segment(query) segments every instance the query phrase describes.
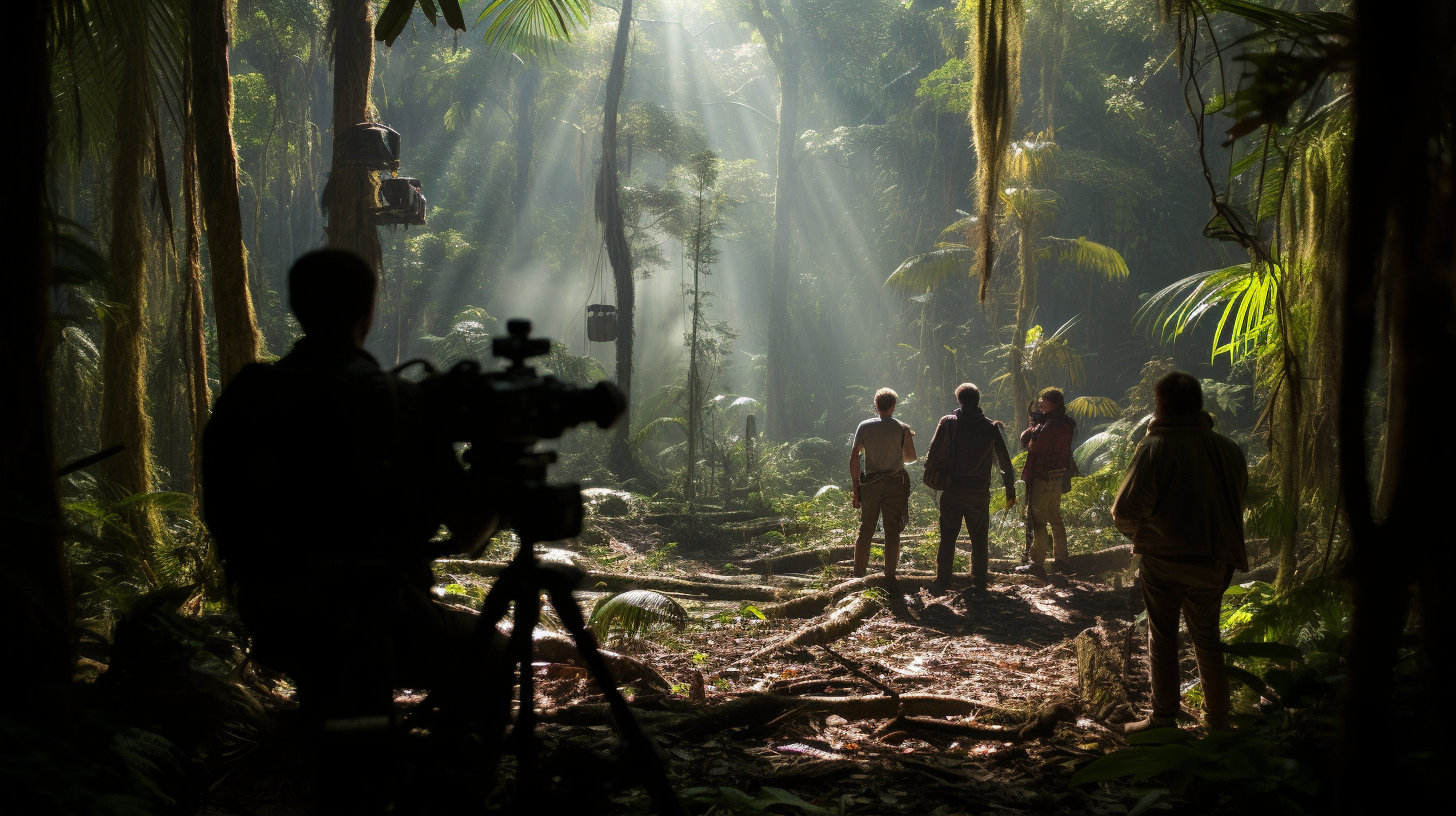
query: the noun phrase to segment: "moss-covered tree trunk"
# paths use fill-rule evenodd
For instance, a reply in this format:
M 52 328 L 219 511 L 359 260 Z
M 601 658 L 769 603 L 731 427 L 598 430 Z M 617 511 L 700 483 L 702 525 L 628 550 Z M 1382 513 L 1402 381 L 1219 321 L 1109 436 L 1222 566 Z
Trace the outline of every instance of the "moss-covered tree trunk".
M 1025 419 L 1025 413 L 1031 399 L 1030 387 L 1025 372 L 1025 349 L 1026 339 L 1036 307 L 1038 281 L 1034 242 L 1035 219 L 1030 216 L 1031 205 L 1027 204 L 1018 232 L 1018 257 L 1020 276 L 1016 305 L 1015 330 L 1010 345 L 1008 372 L 1012 385 L 1014 404 L 1013 427 L 1020 428 Z
M 183 337 L 186 343 L 185 353 L 188 403 L 191 437 L 190 462 L 194 498 L 201 504 L 201 443 L 203 430 L 209 414 L 211 399 L 208 377 L 201 255 L 201 231 L 197 185 L 197 168 L 195 110 L 187 100 L 186 105 L 182 150 L 185 245 L 185 280 L 186 288 Z M 189 99 L 193 89 L 189 78 L 184 96 Z
M 259 338 L 250 287 L 247 251 L 243 242 L 238 160 L 231 128 L 233 104 L 228 51 L 228 0 L 192 0 L 190 22 L 192 115 L 196 130 L 197 170 L 211 273 L 221 383 L 225 385 L 243 366 L 256 361 Z
M 115 123 L 108 208 L 111 223 L 109 236 L 110 276 L 107 295 L 110 304 L 102 324 L 102 388 L 98 434 L 103 447 L 121 443 L 127 450 L 101 462 L 97 470 L 112 499 L 152 491 L 151 427 L 147 409 L 144 370 L 148 231 L 143 186 L 149 167 L 153 76 L 144 32 L 125 32 L 118 39 L 122 46 L 117 119 Z M 154 520 L 144 504 L 135 506 L 127 520 L 134 538 L 112 542 L 116 546 L 132 547 L 140 565 L 145 566 L 145 547 L 154 540 Z
M 328 213 L 327 234 L 329 246 L 354 251 L 377 270 L 382 270 L 382 251 L 372 212 L 378 205 L 378 178 L 370 170 L 344 166 L 340 152 L 339 135 L 350 126 L 372 120 L 370 92 L 374 62 L 373 9 L 369 0 L 335 0 L 333 7 L 335 38 L 333 50 L 334 87 L 332 126 L 334 139 L 332 167 L 325 193 L 325 207 Z

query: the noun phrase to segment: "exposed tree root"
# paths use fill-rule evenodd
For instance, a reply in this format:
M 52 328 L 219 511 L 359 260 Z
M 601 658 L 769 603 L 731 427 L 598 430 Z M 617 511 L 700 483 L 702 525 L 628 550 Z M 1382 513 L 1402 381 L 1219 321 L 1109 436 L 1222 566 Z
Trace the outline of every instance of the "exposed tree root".
M 637 683 L 646 684 L 667 691 L 672 686 L 653 668 L 635 657 L 604 649 L 599 649 L 615 680 L 620 684 Z M 584 661 L 572 640 L 567 636 L 538 629 L 533 634 L 533 659 L 539 661 L 585 666 Z
M 783 648 L 815 646 L 831 643 L 851 633 L 880 608 L 878 602 L 862 594 L 843 601 L 820 622 L 802 628 L 787 638 L 779 641 L 747 657 L 743 662 L 755 662 Z
M 978 740 L 1023 741 L 1049 736 L 1053 733 L 1058 722 L 1071 721 L 1076 717 L 1070 706 L 1064 703 L 1055 703 L 1043 707 L 1030 719 L 1018 726 L 992 726 L 948 722 L 942 719 L 919 716 L 901 715 L 890 721 L 877 732 L 876 736 L 882 737 L 898 732 L 910 732 L 931 733 L 962 739 Z
M 883 575 L 874 575 L 842 582 L 828 589 L 801 595 L 782 602 L 762 605 L 758 608 L 768 618 L 807 618 L 819 615 L 830 605 L 854 592 L 871 587 L 885 588 L 886 584 Z M 931 584 L 933 580 L 930 575 L 918 576 L 903 575 L 898 578 L 896 594 L 913 593 Z

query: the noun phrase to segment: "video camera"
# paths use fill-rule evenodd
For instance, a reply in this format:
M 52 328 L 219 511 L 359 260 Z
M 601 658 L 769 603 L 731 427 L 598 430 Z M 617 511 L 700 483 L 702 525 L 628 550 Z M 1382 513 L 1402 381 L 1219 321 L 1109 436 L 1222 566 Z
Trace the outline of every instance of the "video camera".
M 1039 409 L 1040 399 L 1033 399 L 1028 406 L 1027 414 L 1030 420 L 1032 425 L 1040 425 L 1044 423 L 1045 419 L 1045 414 Z
M 431 373 L 420 385 L 429 421 L 435 425 L 434 432 L 469 445 L 463 458 L 484 494 L 502 509 L 502 527 L 513 527 L 525 543 L 573 538 L 580 533 L 584 513 L 578 484 L 547 485 L 546 468 L 557 459 L 554 452 L 532 450 L 539 440 L 559 438 L 565 430 L 589 421 L 606 430 L 626 412 L 626 397 L 620 389 L 604 380 L 589 388 L 579 388 L 538 373 L 525 360 L 551 353 L 550 340 L 530 337 L 531 323 L 517 318 L 507 322 L 507 335 L 492 340 L 492 356 L 511 361 L 505 371 L 487 372 L 477 360 L 461 361 L 444 373 Z

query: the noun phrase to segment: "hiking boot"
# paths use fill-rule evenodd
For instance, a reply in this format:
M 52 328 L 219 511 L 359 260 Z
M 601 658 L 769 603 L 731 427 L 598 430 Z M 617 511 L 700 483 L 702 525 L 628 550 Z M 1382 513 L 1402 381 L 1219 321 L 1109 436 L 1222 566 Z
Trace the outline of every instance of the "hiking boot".
M 1227 713 L 1219 714 L 1212 714 L 1204 712 L 1202 716 L 1202 723 L 1205 729 L 1210 732 L 1219 731 L 1226 732 L 1235 731 L 1234 727 L 1230 724 Z
M 1042 565 L 1033 563 L 1015 567 L 1014 572 L 1020 575 L 1031 575 L 1044 580 L 1048 580 L 1048 573 Z
M 1123 734 L 1129 735 L 1155 729 L 1176 728 L 1176 718 L 1168 717 L 1149 716 L 1141 720 L 1130 722 L 1123 725 Z

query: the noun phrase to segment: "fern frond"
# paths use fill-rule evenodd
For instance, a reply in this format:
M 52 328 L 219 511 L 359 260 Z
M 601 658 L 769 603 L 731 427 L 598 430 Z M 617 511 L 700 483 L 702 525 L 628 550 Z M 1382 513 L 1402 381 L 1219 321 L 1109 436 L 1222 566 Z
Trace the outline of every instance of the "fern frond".
M 968 274 L 974 257 L 973 251 L 968 246 L 948 244 L 942 248 L 911 257 L 900 264 L 885 281 L 885 286 L 904 291 L 920 292 L 941 287 L 956 274 Z
M 673 599 L 652 590 L 633 590 L 599 600 L 594 607 L 588 624 L 599 640 L 604 640 L 615 628 L 622 639 L 634 639 L 641 636 L 654 626 L 665 625 L 679 632 L 686 626 L 687 612 Z
M 642 426 L 633 436 L 631 440 L 633 446 L 639 447 L 642 443 L 657 438 L 665 431 L 671 428 L 677 428 L 686 434 L 688 430 L 688 424 L 685 417 L 658 417 Z
M 938 238 L 938 242 L 966 245 L 973 230 L 975 230 L 980 220 L 978 216 L 967 215 L 944 228 Z
M 1015 182 L 1026 185 L 1043 185 L 1050 181 L 1056 172 L 1059 147 L 1052 139 L 1053 133 L 1047 131 L 1011 144 L 1006 163 L 1008 178 Z

